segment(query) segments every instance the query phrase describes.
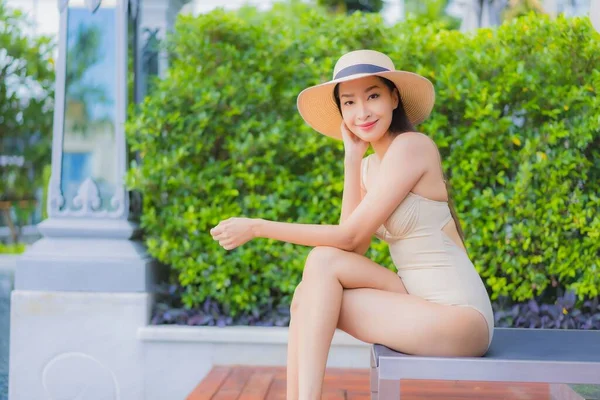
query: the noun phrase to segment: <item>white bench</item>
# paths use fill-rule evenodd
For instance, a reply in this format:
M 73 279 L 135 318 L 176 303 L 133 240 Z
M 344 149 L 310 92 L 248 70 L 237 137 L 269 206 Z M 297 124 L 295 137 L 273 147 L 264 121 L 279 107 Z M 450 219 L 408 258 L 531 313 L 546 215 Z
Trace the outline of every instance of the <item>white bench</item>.
M 556 397 L 569 392 L 569 387 L 561 384 L 600 384 L 600 331 L 584 330 L 496 328 L 490 348 L 484 357 L 457 357 L 453 358 L 414 356 L 397 352 L 378 344 L 372 345 L 371 360 L 371 400 L 396 400 L 400 398 L 400 379 L 413 379 L 518 382 L 535 382 L 557 384 L 550 387 Z

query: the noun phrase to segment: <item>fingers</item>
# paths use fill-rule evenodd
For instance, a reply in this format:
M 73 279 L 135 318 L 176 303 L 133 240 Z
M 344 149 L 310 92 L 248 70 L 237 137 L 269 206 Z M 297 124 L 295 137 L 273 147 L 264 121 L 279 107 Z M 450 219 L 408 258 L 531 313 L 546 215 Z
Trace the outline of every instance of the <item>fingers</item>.
M 221 246 L 226 250 L 231 250 L 236 248 L 237 246 L 233 243 L 226 243 L 222 244 L 220 243 Z
M 223 240 L 229 239 L 229 237 L 228 233 L 224 232 L 218 234 L 214 235 L 213 234 L 213 239 L 218 241 Z
M 344 136 L 348 139 L 355 143 L 361 141 L 361 139 L 353 132 L 349 129 L 345 123 L 346 122 L 342 122 L 341 126 L 342 136 Z
M 220 246 L 227 250 L 230 250 L 236 247 L 233 240 L 221 224 L 220 224 L 210 230 L 210 232 L 214 240 L 218 242 Z
M 229 237 L 225 234 L 225 236 L 219 238 L 215 238 L 218 242 L 220 246 L 227 250 L 230 250 L 236 247 L 237 247 L 236 242 L 234 239 Z
M 216 236 L 214 235 L 218 235 L 224 232 L 226 227 L 228 226 L 230 219 L 228 219 L 220 222 L 214 227 L 210 230 L 211 235 Z
M 235 242 L 233 238 L 231 238 L 227 232 L 223 232 L 212 236 L 214 237 L 213 238 L 213 239 L 218 242 L 220 246 L 228 250 L 235 247 Z M 212 234 L 212 229 L 211 232 Z
M 342 123 L 341 123 L 340 127 L 342 134 L 348 134 L 349 132 L 348 128 L 343 120 L 342 119 Z
M 210 229 L 210 233 L 215 241 L 218 241 L 219 245 L 223 248 L 227 250 L 231 250 L 239 246 L 238 240 L 233 236 L 237 236 L 233 233 L 228 231 L 228 227 L 232 225 L 235 220 L 234 218 L 229 218 L 229 219 L 221 221 L 218 225 Z

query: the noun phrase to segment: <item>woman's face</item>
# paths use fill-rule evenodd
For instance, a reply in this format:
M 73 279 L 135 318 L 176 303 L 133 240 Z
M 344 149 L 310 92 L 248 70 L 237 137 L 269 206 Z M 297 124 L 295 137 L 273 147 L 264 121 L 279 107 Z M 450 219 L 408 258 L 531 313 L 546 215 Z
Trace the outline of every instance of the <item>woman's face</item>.
M 339 92 L 340 106 L 343 119 L 348 128 L 361 139 L 370 142 L 375 142 L 384 136 L 387 132 L 390 126 L 392 119 L 393 111 L 398 105 L 398 97 L 397 90 L 392 91 L 377 76 L 372 76 L 345 82 L 341 82 L 338 88 Z

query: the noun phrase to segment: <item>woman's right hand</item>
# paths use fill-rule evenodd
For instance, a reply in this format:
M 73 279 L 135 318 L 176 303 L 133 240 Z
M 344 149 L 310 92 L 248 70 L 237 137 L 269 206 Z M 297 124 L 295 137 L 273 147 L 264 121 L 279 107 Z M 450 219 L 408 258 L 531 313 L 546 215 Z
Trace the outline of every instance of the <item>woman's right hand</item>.
M 368 148 L 369 142 L 365 141 L 361 139 L 352 132 L 350 130 L 346 125 L 343 120 L 341 124 L 341 129 L 342 137 L 344 145 L 345 153 L 345 157 L 351 159 L 356 159 L 361 160 Z

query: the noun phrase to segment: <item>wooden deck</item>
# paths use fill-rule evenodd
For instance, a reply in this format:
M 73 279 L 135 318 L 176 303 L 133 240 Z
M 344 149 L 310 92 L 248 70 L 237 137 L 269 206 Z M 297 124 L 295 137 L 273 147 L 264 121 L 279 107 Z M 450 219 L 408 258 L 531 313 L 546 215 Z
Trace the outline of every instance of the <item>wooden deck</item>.
M 286 371 L 284 367 L 216 366 L 208 374 L 188 396 L 186 400 L 225 400 L 229 399 L 246 400 L 285 400 L 286 380 Z M 490 382 L 402 380 L 401 391 L 402 400 L 439 400 L 480 399 L 493 400 L 497 399 L 510 400 L 550 400 L 549 385 L 545 384 Z M 322 399 L 331 400 L 370 400 L 369 369 L 338 369 L 328 368 L 326 373 Z

